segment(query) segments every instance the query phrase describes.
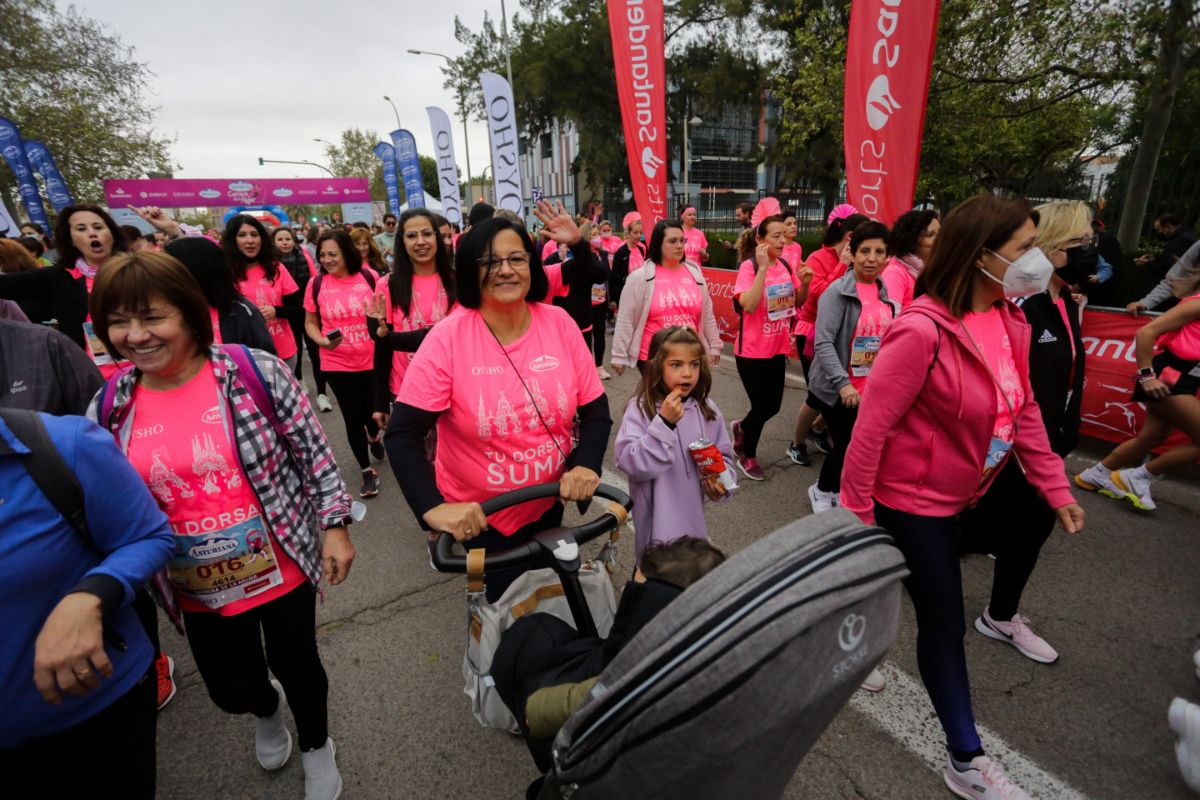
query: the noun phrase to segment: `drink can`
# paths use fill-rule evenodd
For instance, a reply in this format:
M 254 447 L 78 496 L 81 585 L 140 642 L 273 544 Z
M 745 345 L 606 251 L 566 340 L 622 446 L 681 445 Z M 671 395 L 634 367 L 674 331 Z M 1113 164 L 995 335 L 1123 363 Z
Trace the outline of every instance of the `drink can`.
M 702 438 L 689 444 L 690 454 L 702 477 L 721 475 L 726 469 L 724 458 L 717 446 L 706 438 Z

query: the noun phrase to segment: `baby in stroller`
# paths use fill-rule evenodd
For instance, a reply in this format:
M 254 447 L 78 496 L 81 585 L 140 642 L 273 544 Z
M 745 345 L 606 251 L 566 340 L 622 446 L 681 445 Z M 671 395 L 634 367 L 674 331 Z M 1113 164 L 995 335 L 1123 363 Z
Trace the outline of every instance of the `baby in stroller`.
M 506 633 L 494 655 L 490 672 L 499 694 L 518 721 L 536 765 L 543 774 L 551 768 L 551 747 L 555 734 L 592 687 L 596 679 L 627 642 L 676 597 L 726 560 L 724 553 L 704 539 L 684 537 L 651 546 L 643 555 L 638 570 L 623 591 L 610 634 L 606 639 L 585 638 L 565 622 L 550 614 L 534 613 L 516 622 Z M 542 779 L 537 780 L 526 796 L 535 797 Z

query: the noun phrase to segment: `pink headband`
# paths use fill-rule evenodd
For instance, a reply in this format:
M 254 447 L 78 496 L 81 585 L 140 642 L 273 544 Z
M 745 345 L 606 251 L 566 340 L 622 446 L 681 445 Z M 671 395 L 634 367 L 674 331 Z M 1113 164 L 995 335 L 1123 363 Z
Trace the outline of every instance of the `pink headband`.
M 641 215 L 635 211 L 630 211 L 622 218 L 622 228 L 626 230 L 634 223 L 642 221 Z
M 855 206 L 848 204 L 840 204 L 831 211 L 827 219 L 827 224 L 832 224 L 832 222 L 839 219 L 843 219 L 849 216 L 859 213 Z
M 757 227 L 763 219 L 780 214 L 781 208 L 778 200 L 772 197 L 764 197 L 755 207 L 751 215 L 751 227 L 757 228 Z

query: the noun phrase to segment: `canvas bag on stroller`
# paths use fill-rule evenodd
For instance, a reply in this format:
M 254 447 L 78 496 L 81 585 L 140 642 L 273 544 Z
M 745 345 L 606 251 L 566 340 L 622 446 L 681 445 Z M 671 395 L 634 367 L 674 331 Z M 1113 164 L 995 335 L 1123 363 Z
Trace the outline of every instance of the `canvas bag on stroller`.
M 862 525 L 850 512 L 837 510 L 801 519 L 754 543 L 685 591 L 652 621 L 618 654 L 554 741 L 553 766 L 540 793 L 541 800 L 628 797 L 681 798 L 779 798 L 807 751 L 894 642 L 898 623 L 900 579 L 906 574 L 903 557 L 883 530 Z
M 520 619 L 535 612 L 552 614 L 584 632 L 591 623 L 579 626 L 572 611 L 561 574 L 564 570 L 575 573 L 597 635 L 607 637 L 615 618 L 616 600 L 610 576 L 617 559 L 617 543 L 631 503 L 627 495 L 602 483 L 595 494 L 610 499 L 603 516 L 573 529 L 558 529 L 537 534 L 534 541 L 508 553 L 527 552 L 526 563 L 538 552 L 543 562 L 552 561 L 556 568 L 531 569 L 515 580 L 495 603 L 485 601 L 485 570 L 509 554 L 502 553 L 487 557 L 482 549 L 468 550 L 465 562 L 450 555 L 450 540 L 444 536 L 430 554 L 435 568 L 444 571 L 464 571 L 468 574 L 467 603 L 467 645 L 463 660 L 464 693 L 470 698 L 473 716 L 484 726 L 520 734 L 519 724 L 498 693 L 490 673 L 493 656 L 505 633 Z M 484 503 L 485 514 L 532 499 L 557 495 L 559 484 L 547 484 L 516 491 Z M 588 562 L 578 559 L 578 546 L 606 533 L 610 536 L 596 557 Z

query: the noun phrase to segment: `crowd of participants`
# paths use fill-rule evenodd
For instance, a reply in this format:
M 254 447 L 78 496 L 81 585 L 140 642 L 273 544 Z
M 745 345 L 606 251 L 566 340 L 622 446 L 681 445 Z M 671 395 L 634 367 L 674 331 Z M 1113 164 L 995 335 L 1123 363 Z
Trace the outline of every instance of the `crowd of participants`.
M 691 445 L 706 441 L 748 480 L 766 480 L 758 451 L 764 428 L 781 410 L 788 358 L 798 356 L 808 389 L 787 456 L 802 468 L 823 457 L 807 496 L 814 514 L 842 506 L 891 533 L 911 573 L 905 584 L 916 610 L 918 667 L 945 735 L 948 787 L 966 798 L 1026 797 L 982 747 L 973 717 L 963 641 L 966 627 L 959 559 L 965 551 L 995 555 L 992 595 L 973 623 L 978 632 L 1044 664 L 1059 656 L 1019 610 L 1021 597 L 1054 526 L 1076 534 L 1085 526 L 1062 461 L 1078 442 L 1085 364 L 1079 303 L 1114 275 L 1086 203 L 1057 202 L 1037 207 L 985 194 L 947 213 L 915 208 L 888 227 L 842 205 L 832 210 L 819 249 L 803 257 L 795 215 L 772 198 L 738 207 L 735 364 L 749 407 L 728 425 L 710 393 L 724 347 L 703 268 L 712 247 L 691 207 L 645 231 L 636 211 L 613 222 L 539 201 L 534 224 L 482 203 L 472 209 L 465 232 L 424 208 L 384 217 L 381 227 L 314 224 L 304 232 L 237 214 L 220 232 L 189 229 L 154 207 L 134 209 L 155 231 L 124 230 L 100 207 L 64 208 L 53 236 L 27 223 L 20 239 L 0 242 L 0 407 L 45 412 L 0 420 L 0 471 L 11 492 L 0 514 L 18 533 L 0 555 L 0 602 L 13 622 L 0 645 L 0 691 L 12 722 L 0 737 L 0 764 L 43 776 L 48 794 L 71 793 L 92 771 L 121 764 L 130 797 L 154 796 L 156 714 L 174 696 L 173 661 L 158 641 L 157 607 L 184 633 L 213 703 L 227 713 L 255 716 L 255 757 L 266 771 L 283 768 L 294 749 L 283 706 L 292 708 L 308 798 L 336 798 L 343 787 L 328 719 L 328 681 L 315 641 L 317 587 L 346 581 L 353 563 L 353 502 L 317 414 L 339 409 L 366 500 L 381 492 L 377 463 L 386 458 L 419 525 L 493 553 L 561 524 L 565 503 L 589 500 L 598 487 L 613 421 L 603 382 L 636 367 L 636 386 L 620 417 L 614 456 L 634 499 L 636 582 L 617 612 L 647 619 L 724 557 L 706 544 L 705 503 L 733 500 L 735 473 L 708 474 L 692 459 Z M 1154 509 L 1150 486 L 1164 473 L 1200 457 L 1200 244 L 1170 215 L 1156 221 L 1164 253 L 1141 262 L 1161 280 L 1129 312 L 1168 307 L 1136 335 L 1135 398 L 1148 408 L 1142 431 L 1074 479 L 1076 486 Z M 539 631 L 498 653 L 497 680 L 543 770 L 554 731 L 535 678 L 575 634 Z M 515 488 L 558 481 L 560 496 L 484 516 L 481 502 Z M 1200 708 L 1178 701 L 1170 723 L 1195 743 L 1180 750 L 1181 767 L 1200 770 Z M 495 602 L 521 573 L 488 572 L 487 599 Z M 1191 443 L 1145 460 L 1176 429 Z M 77 771 L 53 768 L 65 747 L 81 754 Z M 569 710 L 592 685 L 584 680 L 565 691 Z M 873 669 L 862 687 L 886 691 L 883 674 Z M 39 492 L 47 475 L 76 490 Z M 315 393 L 303 379 L 306 351 Z M 590 664 L 592 680 L 612 651 Z

